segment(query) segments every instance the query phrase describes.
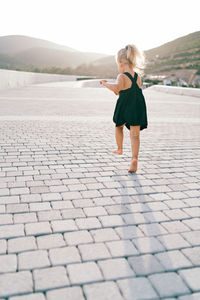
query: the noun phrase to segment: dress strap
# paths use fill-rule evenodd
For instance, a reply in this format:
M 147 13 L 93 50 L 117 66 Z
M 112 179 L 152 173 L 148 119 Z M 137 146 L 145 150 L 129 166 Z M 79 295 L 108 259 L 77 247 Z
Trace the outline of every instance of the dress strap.
M 128 72 L 124 72 L 124 74 L 125 74 L 133 81 L 131 82 L 135 82 L 136 84 L 138 74 L 135 72 L 134 77 Z

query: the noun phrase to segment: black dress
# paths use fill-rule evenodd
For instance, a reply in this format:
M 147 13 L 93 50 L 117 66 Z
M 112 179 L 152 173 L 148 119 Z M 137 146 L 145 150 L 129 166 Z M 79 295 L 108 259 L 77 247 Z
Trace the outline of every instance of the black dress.
M 124 90 L 120 90 L 119 93 L 119 97 L 116 104 L 113 117 L 113 122 L 117 125 L 115 126 L 120 126 L 124 124 L 125 122 L 125 126 L 130 130 L 130 125 L 134 126 L 139 125 L 140 125 L 140 130 L 146 129 L 148 125 L 147 116 L 147 111 L 145 99 L 141 89 L 137 84 L 137 77 L 138 75 L 135 71 L 134 79 L 133 77 L 129 72 L 125 72 L 122 74 L 125 74 L 130 78 L 132 82 L 132 86 L 129 88 Z

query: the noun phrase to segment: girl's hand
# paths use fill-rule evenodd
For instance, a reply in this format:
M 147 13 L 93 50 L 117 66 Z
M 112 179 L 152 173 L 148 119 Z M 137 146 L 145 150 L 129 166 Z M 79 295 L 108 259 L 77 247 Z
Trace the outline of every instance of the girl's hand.
M 105 82 L 107 82 L 107 80 L 102 80 L 101 79 L 100 84 L 104 85 Z

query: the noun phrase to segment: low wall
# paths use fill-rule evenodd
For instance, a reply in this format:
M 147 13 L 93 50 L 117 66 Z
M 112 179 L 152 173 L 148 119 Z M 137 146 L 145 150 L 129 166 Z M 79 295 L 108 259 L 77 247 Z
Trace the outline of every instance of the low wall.
M 79 82 L 79 86 L 82 87 L 94 87 L 103 88 L 101 87 L 105 88 L 101 83 L 100 85 L 100 80 L 102 79 L 91 79 L 89 80 L 83 80 Z M 109 82 L 113 82 L 116 80 L 112 79 L 106 79 Z M 106 78 L 102 78 L 104 79 Z
M 8 70 L 0 69 L 0 90 L 13 88 L 25 86 L 32 84 L 63 81 L 69 81 L 76 80 L 77 76 L 73 75 L 69 75 L 49 74 L 44 73 L 24 72 L 20 71 Z
M 174 86 L 158 85 L 154 85 L 150 87 L 147 89 L 152 89 L 154 90 L 163 92 L 172 94 L 183 95 L 189 96 L 198 97 L 200 98 L 200 88 L 196 88 L 178 87 Z

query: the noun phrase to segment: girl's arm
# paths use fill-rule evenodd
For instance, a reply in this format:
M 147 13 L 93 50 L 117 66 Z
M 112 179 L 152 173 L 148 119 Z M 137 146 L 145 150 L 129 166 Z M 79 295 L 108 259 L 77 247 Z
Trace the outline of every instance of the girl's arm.
M 119 92 L 119 91 L 123 89 L 124 85 L 124 83 L 123 74 L 118 74 L 117 78 L 115 83 L 110 83 L 105 80 L 103 80 L 101 81 L 103 86 L 107 87 L 109 89 L 115 93 L 117 96 Z

